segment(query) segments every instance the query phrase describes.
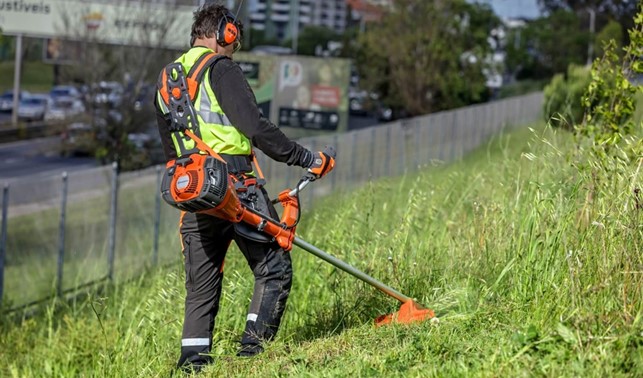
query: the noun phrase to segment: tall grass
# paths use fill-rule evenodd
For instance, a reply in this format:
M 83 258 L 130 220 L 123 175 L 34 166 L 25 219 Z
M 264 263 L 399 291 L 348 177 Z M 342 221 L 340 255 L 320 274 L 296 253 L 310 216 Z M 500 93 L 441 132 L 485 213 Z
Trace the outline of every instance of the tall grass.
M 587 202 L 588 182 L 571 164 L 572 141 L 568 134 L 539 129 L 519 131 L 501 136 L 459 163 L 374 182 L 358 190 L 328 197 L 303 217 L 299 236 L 387 283 L 435 310 L 441 321 L 374 328 L 372 318 L 396 310 L 399 304 L 359 281 L 298 249 L 292 251 L 295 276 L 292 293 L 278 339 L 260 356 L 251 360 L 234 357 L 252 290 L 252 277 L 239 251 L 229 251 L 221 308 L 215 328 L 213 353 L 216 362 L 203 376 L 558 376 L 639 376 L 643 370 L 643 265 L 639 203 L 636 190 L 642 181 L 636 166 L 629 175 L 615 178 L 610 192 Z M 179 264 L 71 301 L 50 303 L 46 312 L 29 318 L 3 317 L 0 333 L 0 376 L 168 376 L 178 355 L 182 320 L 183 270 Z

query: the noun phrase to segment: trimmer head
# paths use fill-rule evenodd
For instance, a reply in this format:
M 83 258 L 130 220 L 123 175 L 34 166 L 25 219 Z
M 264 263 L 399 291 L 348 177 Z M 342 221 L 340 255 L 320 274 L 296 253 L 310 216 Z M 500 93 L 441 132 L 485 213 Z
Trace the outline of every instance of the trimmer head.
M 408 300 L 400 306 L 400 310 L 394 313 L 380 316 L 375 319 L 375 324 L 379 326 L 391 323 L 397 323 L 406 324 L 428 320 L 435 317 L 434 311 L 430 309 L 426 309 L 412 300 Z

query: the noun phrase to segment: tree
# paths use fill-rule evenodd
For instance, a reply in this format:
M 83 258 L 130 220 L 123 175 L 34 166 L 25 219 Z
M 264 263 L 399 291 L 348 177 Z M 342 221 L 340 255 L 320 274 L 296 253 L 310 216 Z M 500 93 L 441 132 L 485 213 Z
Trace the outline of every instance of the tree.
M 337 41 L 341 40 L 341 36 L 333 30 L 326 27 L 310 25 L 303 28 L 299 34 L 298 39 L 298 45 L 297 54 L 302 55 L 307 55 L 312 56 L 316 55 L 317 46 L 321 46 L 322 50 L 326 48 L 329 41 Z M 290 39 L 284 42 L 284 46 L 292 46 L 292 40 Z
M 622 26 L 618 22 L 611 20 L 604 26 L 596 36 L 595 40 L 597 55 L 595 56 L 600 57 L 605 54 L 605 48 L 608 43 L 613 40 L 615 44 L 615 53 L 622 55 L 622 51 L 623 47 L 622 43 L 623 39 L 623 33 Z
M 266 34 L 265 30 L 256 29 L 252 28 L 246 28 L 244 32 L 245 33 L 244 38 L 243 44 L 244 50 L 252 50 L 254 47 L 262 45 L 279 45 L 280 43 L 277 38 L 268 38 Z
M 539 5 L 543 11 L 550 13 L 561 10 L 567 10 L 572 11 L 581 17 L 582 14 L 586 22 L 583 27 L 586 31 L 589 27 L 590 12 L 594 12 L 596 19 L 595 30 L 601 30 L 611 19 L 616 20 L 621 24 L 622 30 L 630 30 L 634 25 L 634 15 L 636 14 L 638 1 L 634 0 L 538 0 Z M 616 42 L 624 45 L 629 43 L 627 32 L 623 34 L 624 40 Z
M 593 9 L 598 12 L 602 12 L 609 13 L 615 16 L 622 15 L 628 15 L 631 19 L 636 12 L 638 2 L 630 0 L 537 0 L 543 10 L 552 12 L 558 10 L 570 10 L 577 12 L 585 10 L 589 8 Z
M 491 30 L 501 23 L 488 5 L 470 4 L 462 0 L 419 1 L 407 0 L 397 0 L 389 13 L 385 14 L 380 23 L 370 26 L 358 38 L 356 57 L 359 72 L 366 89 L 376 92 L 389 105 L 403 108 L 412 116 L 460 106 L 483 100 L 487 91 L 483 71 L 485 67 L 485 59 L 491 52 L 487 39 Z
M 558 10 L 538 19 L 526 22 L 524 26 L 509 31 L 505 45 L 506 55 L 506 65 L 509 73 L 518 80 L 527 79 L 544 80 L 556 74 L 567 72 L 567 67 L 571 64 L 580 65 L 586 62 L 588 43 L 590 36 L 588 31 L 579 27 L 581 22 L 577 14 L 567 10 Z
M 580 23 L 578 16 L 573 12 L 562 10 L 558 10 L 546 17 L 534 21 L 527 29 L 525 35 L 528 46 L 533 52 L 534 64 L 539 67 L 542 76 L 547 77 L 557 73 L 565 72 L 570 64 L 583 64 L 586 60 L 586 55 L 589 38 L 589 33 L 579 27 Z
M 109 4 L 110 8 L 105 8 L 104 12 L 113 12 L 113 24 L 102 23 L 100 12 L 80 6 L 66 9 L 60 22 L 61 34 L 76 41 L 79 47 L 75 62 L 61 70 L 61 81 L 78 83 L 86 88 L 86 114 L 83 118 L 91 127 L 95 136 L 91 148 L 95 157 L 103 163 L 116 161 L 122 169 L 136 169 L 151 163 L 148 152 L 133 143 L 130 135 L 145 133 L 156 126 L 152 107 L 155 84 L 162 66 L 178 55 L 168 47 L 184 44 L 186 48 L 189 37 L 189 25 L 177 31 L 178 23 L 189 22 L 189 17 L 178 12 L 178 8 L 168 5 L 153 4 L 148 1 L 132 1 L 120 0 Z M 111 93 L 104 102 L 106 91 Z

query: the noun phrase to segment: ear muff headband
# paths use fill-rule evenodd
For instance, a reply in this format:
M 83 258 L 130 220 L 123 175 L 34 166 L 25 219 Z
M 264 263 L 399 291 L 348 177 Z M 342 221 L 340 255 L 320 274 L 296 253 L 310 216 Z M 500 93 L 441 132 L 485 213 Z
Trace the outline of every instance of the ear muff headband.
M 226 46 L 233 43 L 239 39 L 239 30 L 235 23 L 235 17 L 228 13 L 222 17 L 219 22 L 217 33 L 217 43 L 222 46 Z

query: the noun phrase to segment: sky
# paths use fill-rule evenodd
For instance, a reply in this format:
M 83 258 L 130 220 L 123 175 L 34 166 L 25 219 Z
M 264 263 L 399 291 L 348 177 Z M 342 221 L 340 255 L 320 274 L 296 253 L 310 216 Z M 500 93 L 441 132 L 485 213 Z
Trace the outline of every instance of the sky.
M 478 0 L 478 2 L 489 3 L 497 14 L 502 18 L 537 18 L 540 14 L 539 9 L 537 4 L 537 0 Z

